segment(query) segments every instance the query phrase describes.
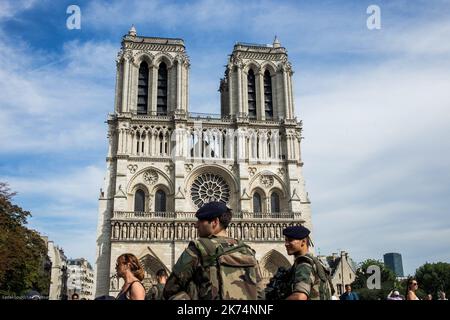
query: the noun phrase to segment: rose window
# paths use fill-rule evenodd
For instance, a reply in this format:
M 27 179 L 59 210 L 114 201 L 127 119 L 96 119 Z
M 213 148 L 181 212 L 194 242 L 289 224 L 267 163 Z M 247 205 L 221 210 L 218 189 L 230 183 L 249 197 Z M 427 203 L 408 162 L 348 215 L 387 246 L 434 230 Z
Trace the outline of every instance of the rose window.
M 228 185 L 225 181 L 221 176 L 209 173 L 205 173 L 198 176 L 194 181 L 191 187 L 191 197 L 194 204 L 198 207 L 200 207 L 204 204 L 213 201 L 220 201 L 226 203 L 229 201 L 230 193 L 230 189 Z
M 157 182 L 158 180 L 158 175 L 156 171 L 154 170 L 149 170 L 145 172 L 143 178 L 146 183 L 151 185 Z

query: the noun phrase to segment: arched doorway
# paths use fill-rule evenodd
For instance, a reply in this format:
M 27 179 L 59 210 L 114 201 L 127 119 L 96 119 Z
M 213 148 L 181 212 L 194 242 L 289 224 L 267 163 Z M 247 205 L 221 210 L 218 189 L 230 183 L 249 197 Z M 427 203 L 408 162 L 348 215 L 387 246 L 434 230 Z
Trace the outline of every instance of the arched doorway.
M 264 284 L 267 284 L 273 276 L 277 271 L 279 267 L 290 268 L 291 264 L 285 256 L 276 250 L 272 249 L 261 259 L 260 266 L 262 274 Z
M 153 285 L 157 283 L 156 276 L 157 271 L 161 269 L 165 269 L 169 275 L 169 273 L 170 273 L 166 266 L 158 259 L 152 255 L 148 254 L 139 259 L 143 267 L 145 272 L 145 276 L 143 281 L 142 281 L 145 288 L 147 292 Z

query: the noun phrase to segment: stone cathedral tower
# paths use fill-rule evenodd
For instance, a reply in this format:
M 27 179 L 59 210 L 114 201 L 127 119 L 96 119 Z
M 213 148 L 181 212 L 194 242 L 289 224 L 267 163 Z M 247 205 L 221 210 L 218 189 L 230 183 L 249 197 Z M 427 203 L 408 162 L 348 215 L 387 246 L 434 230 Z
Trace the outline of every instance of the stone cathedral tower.
M 294 116 L 292 73 L 286 50 L 276 38 L 273 45 L 237 43 L 228 61 L 224 77 L 220 82 L 221 115 L 193 113 L 189 111 L 189 61 L 183 40 L 177 39 L 138 36 L 133 26 L 128 34 L 123 37 L 121 50 L 118 55 L 114 113 L 108 116 L 108 130 L 109 145 L 105 183 L 100 193 L 97 244 L 97 282 L 96 295 L 117 294 L 121 285 L 115 275 L 115 260 L 121 253 L 130 252 L 136 255 L 144 265 L 146 272 L 145 284 L 148 288 L 155 279 L 155 272 L 161 268 L 170 270 L 190 239 L 196 238 L 195 211 L 204 203 L 212 200 L 223 201 L 233 210 L 233 220 L 229 228 L 230 235 L 245 240 L 255 249 L 265 278 L 269 278 L 279 266 L 288 266 L 290 259 L 285 253 L 282 229 L 290 225 L 303 224 L 311 229 L 311 210 L 303 179 L 300 147 L 302 126 Z

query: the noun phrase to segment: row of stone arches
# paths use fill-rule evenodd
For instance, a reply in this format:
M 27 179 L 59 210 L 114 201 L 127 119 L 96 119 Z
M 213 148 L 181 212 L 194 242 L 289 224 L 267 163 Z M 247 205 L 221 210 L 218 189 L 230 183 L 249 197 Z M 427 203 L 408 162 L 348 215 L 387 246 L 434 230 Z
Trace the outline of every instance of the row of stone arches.
M 143 223 L 139 222 L 115 222 L 112 226 L 112 240 L 127 241 L 169 241 L 178 240 L 187 241 L 197 238 L 198 233 L 194 222 L 170 222 L 166 223 L 162 222 Z M 282 230 L 295 223 L 245 223 L 241 222 L 237 223 L 232 222 L 228 228 L 228 235 L 233 238 L 256 241 L 281 241 L 284 239 Z
M 148 113 L 149 101 L 150 78 L 151 76 L 149 65 L 146 61 L 142 61 L 139 66 L 138 79 L 137 114 L 144 114 L 144 115 Z M 157 86 L 156 115 L 167 115 L 168 105 L 167 107 L 168 97 L 168 68 L 165 62 L 161 61 L 156 68 L 157 76 L 156 74 L 157 83 L 153 84 Z
M 283 138 L 278 129 L 269 130 L 265 129 L 250 129 L 246 131 L 238 131 L 227 129 L 209 128 L 199 129 L 195 128 L 188 131 L 188 144 L 189 156 L 195 158 L 219 158 L 232 159 L 239 143 L 244 144 L 238 147 L 242 149 L 244 157 L 255 160 L 266 160 L 270 159 L 275 160 L 283 158 L 283 150 L 281 140 Z
M 264 241 L 271 240 L 277 240 L 279 241 L 285 239 L 281 231 L 290 225 L 294 225 L 285 223 L 283 224 L 274 223 L 231 223 L 228 229 L 228 233 L 230 237 L 239 239 L 248 240 Z
M 195 211 L 203 204 L 210 201 L 222 201 L 237 213 L 238 207 L 237 197 L 233 197 L 238 191 L 238 184 L 235 176 L 236 168 L 230 165 L 228 170 L 223 167 L 215 165 L 205 165 L 192 168 L 185 178 L 186 183 L 185 188 L 179 188 L 179 194 L 187 198 L 185 203 L 189 206 L 183 208 L 183 211 Z M 140 170 L 131 178 L 127 188 L 129 196 L 129 206 L 128 211 L 141 212 L 169 212 L 175 210 L 174 198 L 177 194 L 165 173 L 158 169 L 149 167 Z M 268 213 L 275 214 L 285 212 L 289 209 L 288 196 L 285 184 L 282 177 L 266 170 L 256 173 L 250 169 L 257 171 L 256 168 L 249 167 L 249 171 L 253 175 L 250 180 L 249 187 L 243 194 L 249 200 L 249 206 L 247 210 L 262 215 Z M 129 165 L 130 171 L 138 166 Z
M 198 234 L 194 223 L 141 223 L 115 222 L 112 227 L 112 240 L 139 240 L 144 241 L 153 240 L 168 241 L 177 239 L 178 240 L 189 240 L 197 238 Z

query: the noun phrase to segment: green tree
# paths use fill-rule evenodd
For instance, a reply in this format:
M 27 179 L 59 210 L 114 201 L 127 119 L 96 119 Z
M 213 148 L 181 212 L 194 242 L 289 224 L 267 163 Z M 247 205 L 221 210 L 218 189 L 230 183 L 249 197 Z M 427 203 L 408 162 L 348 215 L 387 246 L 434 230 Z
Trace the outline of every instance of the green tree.
M 0 181 L 0 291 L 0 295 L 23 295 L 26 291 L 31 289 L 39 291 L 43 295 L 48 295 L 49 290 L 51 265 L 47 253 L 46 244 L 36 231 L 26 228 L 27 218 L 31 216 L 30 212 L 22 209 L 21 207 L 12 203 L 12 198 L 17 194 L 11 191 L 6 183 Z
M 356 278 L 352 285 L 353 291 L 357 292 L 361 300 L 385 300 L 392 289 L 398 287 L 395 274 L 381 262 L 377 260 L 369 259 L 359 264 L 356 274 Z M 369 289 L 367 286 L 367 280 L 372 274 L 367 272 L 367 268 L 372 265 L 376 265 L 380 268 L 381 282 L 381 289 Z
M 437 295 L 439 291 L 443 291 L 446 293 L 447 297 L 450 296 L 450 263 L 440 262 L 435 263 L 426 263 L 417 269 L 415 275 L 416 280 L 418 281 L 419 287 L 421 289 L 427 294 L 432 294 L 435 300 L 437 299 Z

